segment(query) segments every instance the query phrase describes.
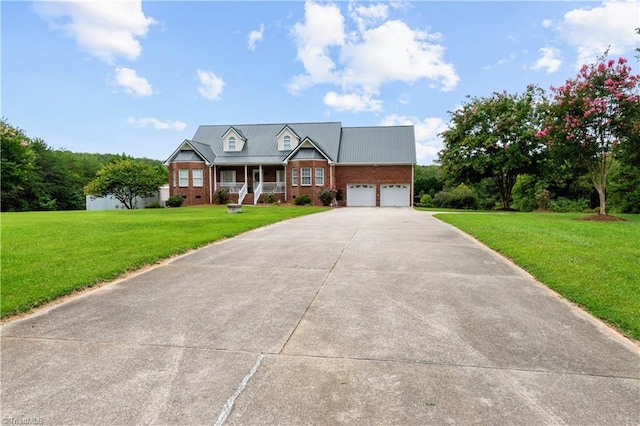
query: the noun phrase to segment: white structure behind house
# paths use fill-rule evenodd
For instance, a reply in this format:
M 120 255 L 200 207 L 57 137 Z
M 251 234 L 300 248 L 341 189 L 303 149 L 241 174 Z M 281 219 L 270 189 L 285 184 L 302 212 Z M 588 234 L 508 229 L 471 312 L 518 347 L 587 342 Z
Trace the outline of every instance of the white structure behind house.
M 106 197 L 94 198 L 90 196 L 86 196 L 86 210 L 105 210 L 126 209 L 125 205 L 111 195 Z M 159 202 L 161 206 L 165 206 L 166 201 L 169 197 L 169 185 L 160 187 L 157 194 L 146 198 L 136 197 L 134 200 L 134 208 L 144 208 L 155 202 Z

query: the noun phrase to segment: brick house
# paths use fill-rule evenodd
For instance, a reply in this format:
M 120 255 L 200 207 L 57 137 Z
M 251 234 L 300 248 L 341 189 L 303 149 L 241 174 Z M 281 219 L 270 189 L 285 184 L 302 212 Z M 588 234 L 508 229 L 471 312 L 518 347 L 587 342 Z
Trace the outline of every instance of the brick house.
M 344 199 L 338 203 L 344 206 L 410 206 L 413 198 L 413 177 L 416 160 L 414 126 L 364 127 L 343 127 L 340 122 L 234 125 L 203 125 L 198 128 L 193 138 L 182 142 L 166 161 L 169 169 L 170 196 L 179 195 L 185 199 L 185 205 L 213 204 L 215 190 L 227 189 L 233 202 L 244 204 L 255 204 L 262 201 L 265 194 L 271 193 L 282 202 L 292 201 L 294 197 L 305 194 L 310 196 L 314 204 L 321 205 L 318 195 L 322 187 L 329 187 L 341 193 Z

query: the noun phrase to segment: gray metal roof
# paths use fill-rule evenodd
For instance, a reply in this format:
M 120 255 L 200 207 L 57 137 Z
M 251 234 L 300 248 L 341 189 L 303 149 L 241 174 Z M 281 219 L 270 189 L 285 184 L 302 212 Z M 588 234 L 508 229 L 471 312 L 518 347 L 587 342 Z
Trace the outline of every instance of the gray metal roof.
M 209 146 L 215 157 L 213 164 L 245 163 L 248 158 L 277 157 L 282 161 L 291 151 L 278 151 L 276 135 L 287 125 L 303 140 L 308 137 L 333 160 L 337 160 L 340 142 L 340 136 L 342 127 L 340 122 L 327 122 L 325 123 L 313 123 L 233 125 L 233 128 L 242 133 L 246 140 L 243 150 L 238 152 L 227 152 L 223 151 L 222 135 L 232 126 L 228 125 L 203 125 L 198 128 L 192 140 L 204 145 Z
M 193 156 L 194 152 L 210 164 L 280 164 L 288 155 L 292 154 L 293 159 L 324 159 L 323 154 L 339 164 L 416 164 L 415 137 L 413 126 L 400 126 L 342 127 L 340 122 L 320 123 L 225 125 L 203 125 L 198 128 L 192 140 L 183 141 L 193 148 L 193 152 L 186 150 L 181 152 L 182 144 L 167 161 L 201 161 Z M 297 151 L 278 151 L 277 135 L 287 126 L 301 138 L 301 143 L 308 137 L 323 153 L 314 149 L 299 147 Z M 232 127 L 246 139 L 243 150 L 238 152 L 223 152 L 222 136 Z
M 342 136 L 338 160 L 338 164 L 412 164 L 416 163 L 415 135 L 413 126 L 391 126 L 387 127 L 376 126 L 372 127 L 346 127 L 342 129 Z
M 173 157 L 172 161 L 175 162 L 191 162 L 204 161 L 203 158 L 194 151 L 190 150 L 183 150 L 179 152 Z
M 326 160 L 324 156 L 314 148 L 301 148 L 288 160 L 314 160 L 318 159 L 322 160 Z

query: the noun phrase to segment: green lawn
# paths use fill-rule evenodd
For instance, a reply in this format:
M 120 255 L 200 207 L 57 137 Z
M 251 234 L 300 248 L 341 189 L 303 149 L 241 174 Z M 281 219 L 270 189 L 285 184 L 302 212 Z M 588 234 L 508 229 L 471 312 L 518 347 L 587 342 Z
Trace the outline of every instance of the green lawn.
M 127 272 L 217 240 L 234 236 L 246 231 L 286 219 L 326 210 L 325 208 L 280 206 L 264 207 L 243 206 L 243 213 L 227 214 L 225 205 L 173 209 L 144 209 L 139 210 L 1 213 L 1 257 L 0 318 L 22 312 L 84 287 L 115 278 Z
M 596 316 L 614 325 L 631 338 L 640 339 L 640 215 L 622 215 L 628 222 L 598 222 L 575 220 L 585 214 L 498 213 L 484 214 L 464 214 L 437 214 L 437 218 L 453 225 L 478 239 L 491 248 L 505 255 L 545 284 L 569 300 L 581 306 Z

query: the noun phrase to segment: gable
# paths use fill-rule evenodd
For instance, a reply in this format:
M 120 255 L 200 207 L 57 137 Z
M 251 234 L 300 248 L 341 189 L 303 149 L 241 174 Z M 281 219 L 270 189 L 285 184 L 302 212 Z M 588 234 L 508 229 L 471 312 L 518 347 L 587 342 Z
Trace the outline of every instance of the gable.
M 300 137 L 287 125 L 276 135 L 276 140 L 278 151 L 290 151 L 296 148 L 300 141 Z
M 247 139 L 243 136 L 242 132 L 239 131 L 232 126 L 224 134 L 222 137 L 223 151 L 228 152 L 241 152 Z

